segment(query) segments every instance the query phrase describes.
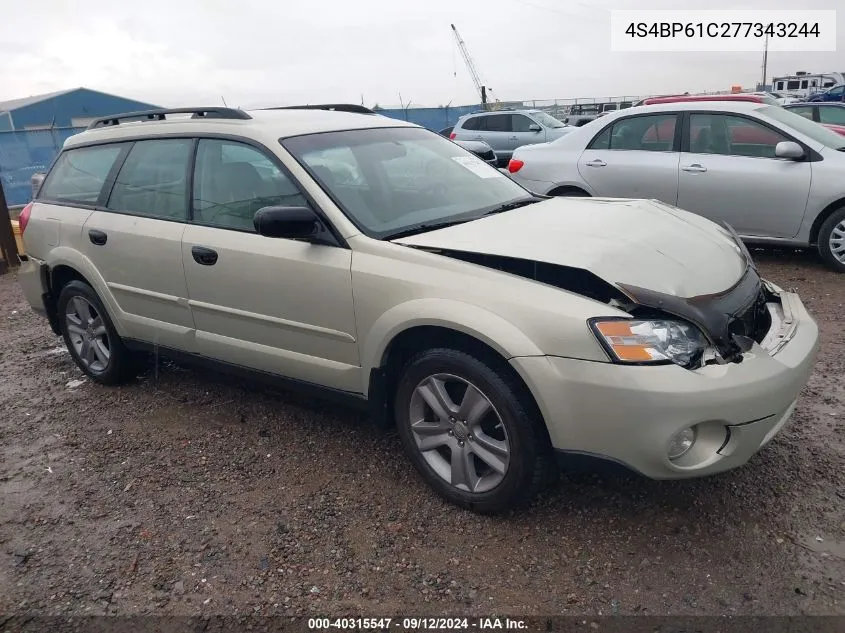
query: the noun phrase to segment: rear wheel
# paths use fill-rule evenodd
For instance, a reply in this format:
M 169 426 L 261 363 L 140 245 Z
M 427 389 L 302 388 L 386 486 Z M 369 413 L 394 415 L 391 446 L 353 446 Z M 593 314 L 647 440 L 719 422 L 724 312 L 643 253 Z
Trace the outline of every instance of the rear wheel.
M 840 272 L 845 272 L 845 206 L 833 212 L 820 227 L 817 243 L 819 251 L 823 259 L 831 268 Z
M 549 442 L 542 422 L 525 400 L 524 390 L 510 373 L 463 352 L 443 348 L 424 351 L 412 358 L 405 367 L 396 392 L 395 417 L 404 448 L 414 465 L 424 478 L 441 496 L 460 506 L 487 513 L 501 512 L 529 502 L 544 483 L 549 481 L 549 472 L 554 468 Z
M 96 381 L 108 385 L 120 384 L 134 377 L 136 369 L 135 360 L 118 335 L 100 299 L 88 284 L 75 279 L 63 287 L 60 293 L 57 306 L 60 328 L 67 347 L 76 363 L 83 372 Z

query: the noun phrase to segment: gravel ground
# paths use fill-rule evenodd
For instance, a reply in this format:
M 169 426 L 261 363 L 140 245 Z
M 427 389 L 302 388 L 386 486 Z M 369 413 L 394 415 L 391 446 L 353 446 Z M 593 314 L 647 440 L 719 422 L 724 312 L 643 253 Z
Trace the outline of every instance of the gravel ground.
M 0 614 L 185 614 L 391 615 L 710 614 L 845 614 L 845 435 L 841 421 L 845 412 L 845 276 L 826 271 L 813 254 L 759 251 L 755 254 L 767 278 L 798 291 L 821 326 L 823 346 L 816 370 L 788 427 L 744 468 L 709 479 L 658 483 L 629 475 L 568 474 L 530 508 L 516 515 L 493 518 L 473 515 L 442 502 L 415 476 L 394 435 L 379 435 L 358 414 L 291 394 L 265 390 L 214 374 L 160 363 L 133 385 L 104 389 L 83 379 L 57 337 L 27 307 L 12 274 L 0 278 L 0 416 Z

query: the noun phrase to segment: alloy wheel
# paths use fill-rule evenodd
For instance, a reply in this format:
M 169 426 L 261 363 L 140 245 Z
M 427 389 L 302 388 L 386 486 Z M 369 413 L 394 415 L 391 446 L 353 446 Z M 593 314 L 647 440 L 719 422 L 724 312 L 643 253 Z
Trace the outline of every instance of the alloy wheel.
M 845 263 L 845 219 L 832 228 L 829 240 L 830 250 L 834 258 L 844 265 Z
M 449 374 L 436 374 L 423 379 L 413 391 L 410 402 L 410 428 L 417 447 L 428 464 L 437 475 L 456 488 L 475 493 L 488 492 L 501 483 L 508 469 L 510 454 L 510 445 L 505 425 L 489 398 L 475 385 L 463 378 Z
M 96 373 L 104 372 L 108 368 L 111 355 L 111 348 L 108 332 L 102 317 L 92 303 L 80 295 L 75 295 L 67 304 L 65 311 L 65 318 L 68 337 L 75 353 L 81 363 L 90 371 Z

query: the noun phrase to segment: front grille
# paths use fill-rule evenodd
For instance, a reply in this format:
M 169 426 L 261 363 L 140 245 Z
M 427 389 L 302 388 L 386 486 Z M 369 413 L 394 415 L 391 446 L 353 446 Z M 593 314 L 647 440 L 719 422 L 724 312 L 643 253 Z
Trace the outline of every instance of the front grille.
M 738 335 L 753 339 L 758 343 L 762 341 L 767 333 L 771 325 L 771 320 L 766 305 L 766 297 L 762 289 L 755 297 L 751 304 L 731 318 L 728 325 L 728 329 L 731 335 Z

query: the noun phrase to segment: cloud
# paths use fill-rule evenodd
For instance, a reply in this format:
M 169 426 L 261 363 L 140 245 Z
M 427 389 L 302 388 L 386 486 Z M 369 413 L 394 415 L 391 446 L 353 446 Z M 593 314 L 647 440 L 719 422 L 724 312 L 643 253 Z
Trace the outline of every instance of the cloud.
M 0 100 L 79 86 L 84 86 L 164 105 L 219 103 L 222 95 L 230 105 L 252 106 L 333 101 L 397 104 L 399 97 L 423 105 L 476 102 L 477 97 L 448 25 L 456 23 L 483 78 L 500 100 L 632 95 L 684 90 L 727 89 L 734 83 L 751 87 L 760 77 L 761 54 L 702 54 L 616 53 L 609 51 L 609 8 L 699 8 L 693 0 L 595 0 L 591 2 L 548 0 L 432 0 L 414 3 L 397 0 L 323 0 L 319 2 L 256 0 L 146 0 L 143 4 L 93 0 L 41 0 L 37 3 L 14 3 L 4 0 L 0 28 Z M 842 54 L 777 54 L 770 54 L 770 75 L 798 70 L 835 71 Z M 748 0 L 743 7 L 796 9 L 794 1 Z M 845 11 L 839 11 L 839 44 L 845 49 Z M 812 8 L 836 8 L 837 0 L 817 1 Z

